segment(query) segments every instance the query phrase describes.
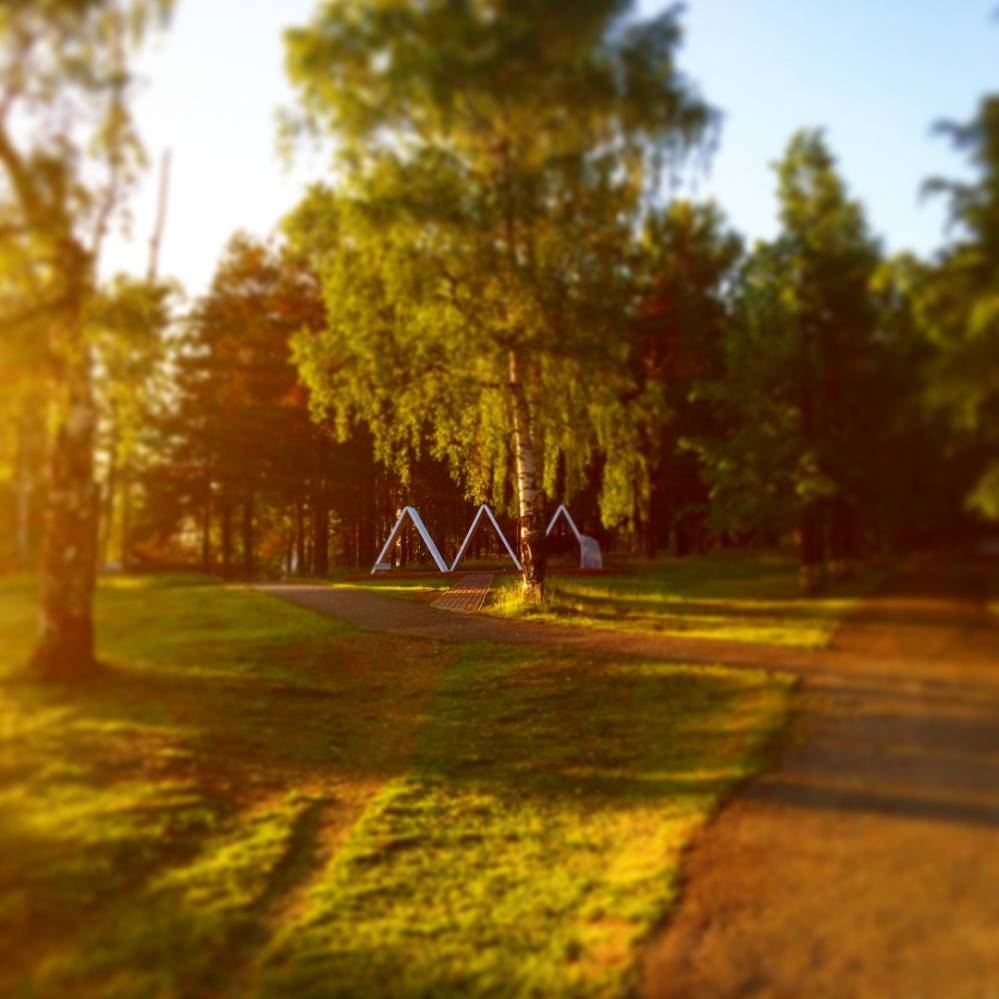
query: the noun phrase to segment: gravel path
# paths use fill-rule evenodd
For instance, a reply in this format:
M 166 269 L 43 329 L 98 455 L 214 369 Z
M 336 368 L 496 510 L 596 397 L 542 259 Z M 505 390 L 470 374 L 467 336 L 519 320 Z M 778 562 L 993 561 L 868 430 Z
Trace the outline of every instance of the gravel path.
M 687 859 L 683 900 L 671 923 L 653 943 L 646 959 L 646 995 L 656 997 L 776 996 L 843 997 L 999 997 L 999 630 L 984 608 L 984 566 L 925 569 L 899 578 L 891 589 L 874 598 L 837 633 L 827 661 L 836 664 L 805 684 L 799 713 L 778 768 L 747 787 L 704 832 Z
M 923 567 L 902 575 L 840 628 L 829 650 L 802 650 L 745 643 L 620 633 L 455 614 L 365 591 L 290 584 L 264 587 L 279 597 L 366 628 L 444 640 L 557 645 L 598 654 L 761 667 L 795 672 L 805 680 L 797 714 L 775 770 L 747 786 L 701 835 L 688 856 L 682 901 L 671 922 L 650 942 L 644 968 L 645 994 L 652 997 L 779 996 L 999 997 L 999 631 L 985 604 L 986 562 Z
M 764 663 L 769 667 L 794 671 L 815 670 L 827 655 L 818 651 L 719 640 L 636 634 L 505 619 L 473 614 L 457 615 L 446 613 L 433 605 L 386 596 L 367 589 L 332 588 L 315 584 L 262 584 L 256 587 L 304 608 L 345 620 L 360 628 L 455 642 L 478 641 L 512 644 L 535 644 L 574 648 L 601 655 L 673 660 L 687 662 L 758 666 Z

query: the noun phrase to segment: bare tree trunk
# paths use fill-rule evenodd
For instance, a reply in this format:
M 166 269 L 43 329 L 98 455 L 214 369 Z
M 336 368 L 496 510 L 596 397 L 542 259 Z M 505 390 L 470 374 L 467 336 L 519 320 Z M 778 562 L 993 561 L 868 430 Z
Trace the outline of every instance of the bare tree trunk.
M 326 576 L 329 572 L 329 512 L 323 492 L 325 483 L 320 482 L 313 497 L 312 507 L 313 521 L 313 540 L 314 562 L 313 571 L 315 576 Z
M 232 562 L 232 505 L 229 496 L 223 496 L 221 503 L 221 539 L 222 573 L 225 578 L 231 574 Z
M 96 580 L 97 528 L 99 499 L 93 473 L 96 418 L 90 353 L 78 342 L 69 344 L 74 354 L 67 359 L 64 371 L 64 401 L 51 447 L 49 492 L 42 555 L 40 634 L 29 665 L 33 673 L 45 679 L 82 680 L 97 672 L 92 611 Z M 79 323 L 79 310 L 69 316 L 68 334 L 75 338 Z
M 109 448 L 108 459 L 108 467 L 102 507 L 99 540 L 99 563 L 106 566 L 109 560 L 113 526 L 116 494 L 118 486 L 118 429 L 115 423 Z M 113 412 L 112 420 L 116 419 Z
M 516 473 L 520 520 L 520 557 L 523 568 L 523 593 L 530 602 L 543 601 L 547 553 L 544 518 L 543 494 L 539 487 L 535 445 L 533 440 L 530 408 L 527 401 L 522 360 L 516 351 L 510 351 L 509 382 L 513 403 Z
M 120 470 L 120 488 L 122 501 L 121 508 L 121 525 L 120 532 L 121 554 L 121 562 L 122 568 L 127 570 L 130 564 L 131 544 L 131 483 L 129 477 L 129 470 L 127 465 Z
M 813 504 L 803 510 L 800 517 L 799 530 L 801 577 L 802 590 L 807 594 L 813 594 L 821 591 L 825 584 L 825 563 L 826 549 L 822 511 L 817 505 Z
M 202 512 L 201 562 L 203 571 L 208 574 L 211 570 L 211 517 L 212 513 L 211 490 L 211 483 L 207 482 L 205 488 L 205 495 Z
M 253 576 L 255 570 L 254 507 L 254 495 L 252 489 L 247 489 L 243 500 L 242 540 L 244 571 L 247 576 Z
M 39 459 L 36 436 L 32 423 L 32 416 L 27 412 L 23 412 L 18 423 L 18 448 L 16 464 L 16 528 L 15 547 L 17 564 L 24 571 L 31 569 L 32 557 L 32 508 L 36 492 L 37 478 L 37 463 Z
M 295 539 L 296 561 L 296 571 L 298 575 L 306 575 L 306 550 L 304 504 L 300 497 L 296 503 L 296 535 Z

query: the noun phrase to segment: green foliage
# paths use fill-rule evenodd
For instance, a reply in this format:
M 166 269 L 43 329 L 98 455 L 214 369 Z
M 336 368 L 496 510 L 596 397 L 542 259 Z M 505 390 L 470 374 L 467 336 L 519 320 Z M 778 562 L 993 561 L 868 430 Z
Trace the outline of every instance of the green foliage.
M 920 303 L 921 316 L 936 349 L 927 390 L 930 404 L 947 415 L 960 443 L 976 452 L 979 480 L 968 496 L 968 505 L 990 519 L 999 519 L 999 361 L 999 127 L 999 96 L 991 95 L 983 99 L 975 119 L 968 124 L 943 126 L 959 148 L 967 150 L 979 176 L 975 182 L 960 183 L 937 180 L 929 182 L 928 189 L 948 194 L 952 221 L 958 237 L 940 256 L 936 266 L 926 278 Z
M 704 140 L 713 117 L 675 70 L 680 33 L 675 11 L 637 22 L 627 3 L 596 0 L 570 9 L 559 3 L 326 3 L 310 26 L 288 34 L 288 68 L 304 107 L 299 126 L 337 137 L 342 173 L 335 187 L 314 189 L 288 223 L 293 240 L 310 254 L 323 280 L 328 316 L 326 331 L 298 338 L 295 355 L 319 413 L 333 413 L 342 430 L 355 418 L 371 425 L 379 457 L 406 474 L 409 458 L 428 442 L 433 454 L 447 459 L 470 496 L 508 505 L 514 382 L 525 396 L 531 441 L 544 488 L 552 495 L 561 456 L 569 493 L 578 488 L 593 450 L 610 442 L 627 379 L 627 350 L 621 331 L 636 303 L 633 233 L 648 213 L 661 170 Z M 637 442 L 620 459 L 631 462 Z
M 872 466 L 869 445 L 872 438 L 867 408 L 877 395 L 880 352 L 876 340 L 877 317 L 869 287 L 878 261 L 878 247 L 867 231 L 860 205 L 848 198 L 821 134 L 803 131 L 792 138 L 784 158 L 777 166 L 782 231 L 772 243 L 758 245 L 744 265 L 737 292 L 736 313 L 726 338 L 724 375 L 700 389 L 725 415 L 722 434 L 689 442 L 705 460 L 711 491 L 711 518 L 718 530 L 747 529 L 780 533 L 832 505 L 855 513 L 860 504 L 865 477 Z
M 680 439 L 707 435 L 716 425 L 710 407 L 693 395 L 694 384 L 720 373 L 731 280 L 742 251 L 740 239 L 728 228 L 720 210 L 713 204 L 698 205 L 677 199 L 663 209 L 651 212 L 644 225 L 636 269 L 641 275 L 641 304 L 631 326 L 629 365 L 633 387 L 628 391 L 626 419 L 614 412 L 601 442 L 604 451 L 614 456 L 602 482 L 601 505 L 604 523 L 630 522 L 637 515 L 650 550 L 673 531 L 679 542 L 694 513 L 693 506 L 704 499 L 697 463 L 678 449 Z
M 0 160 L 7 185 L 0 195 L 0 216 L 8 224 L 0 227 L 0 241 L 8 263 L 15 252 L 22 257 L 21 277 L 31 305 L 6 320 L 13 327 L 27 326 L 41 317 L 57 315 L 92 284 L 101 241 L 144 159 L 129 111 L 129 101 L 135 84 L 128 63 L 152 23 L 166 21 L 173 0 L 25 0 L 0 7 Z
M 167 535 L 185 521 L 202 523 L 215 507 L 230 519 L 233 506 L 262 494 L 285 500 L 299 497 L 315 474 L 323 432 L 309 423 L 305 393 L 291 364 L 289 343 L 292 332 L 321 323 L 321 306 L 316 282 L 308 270 L 270 246 L 236 234 L 226 248 L 208 293 L 196 302 L 172 348 L 172 386 L 152 427 L 156 446 L 143 476 L 149 496 L 149 509 L 143 529 L 147 539 Z M 228 571 L 231 552 L 227 534 L 223 558 Z

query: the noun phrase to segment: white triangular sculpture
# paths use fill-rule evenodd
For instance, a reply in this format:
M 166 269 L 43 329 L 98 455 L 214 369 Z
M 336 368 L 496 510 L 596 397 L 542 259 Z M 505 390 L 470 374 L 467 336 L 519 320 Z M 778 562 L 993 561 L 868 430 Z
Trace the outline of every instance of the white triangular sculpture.
M 502 531 L 491 510 L 487 504 L 483 503 L 479 508 L 452 564 L 452 573 L 463 556 L 479 522 L 484 514 L 488 517 L 518 571 L 522 571 L 522 566 Z
M 560 504 L 551 519 L 546 531 L 546 538 L 550 535 L 560 515 L 564 516 L 572 532 L 580 545 L 580 569 L 602 569 L 602 555 L 599 543 L 595 538 L 581 533 L 564 504 Z
M 406 505 L 400 514 L 371 571 L 372 575 L 380 571 L 385 571 L 391 568 L 391 564 L 383 561 L 400 533 L 404 521 L 407 515 L 411 518 L 419 534 L 441 573 L 448 573 L 448 568 L 416 509 Z

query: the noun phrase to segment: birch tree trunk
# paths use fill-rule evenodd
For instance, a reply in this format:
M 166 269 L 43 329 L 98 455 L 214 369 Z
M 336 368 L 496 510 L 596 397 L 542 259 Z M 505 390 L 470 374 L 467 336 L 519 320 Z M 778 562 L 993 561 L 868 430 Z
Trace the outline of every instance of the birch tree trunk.
M 94 477 L 94 449 L 96 417 L 90 353 L 79 341 L 66 363 L 62 404 L 51 448 L 49 489 L 41 564 L 40 634 L 29 665 L 32 672 L 43 679 L 82 680 L 96 673 L 92 609 L 96 578 L 97 540 L 99 497 Z M 78 310 L 71 311 L 69 335 L 76 338 L 79 324 Z
M 547 551 L 545 533 L 543 495 L 538 482 L 539 473 L 530 409 L 527 399 L 522 359 L 514 349 L 509 356 L 509 385 L 513 401 L 515 461 L 520 523 L 520 557 L 523 567 L 523 591 L 527 600 L 538 603 L 543 601 Z

